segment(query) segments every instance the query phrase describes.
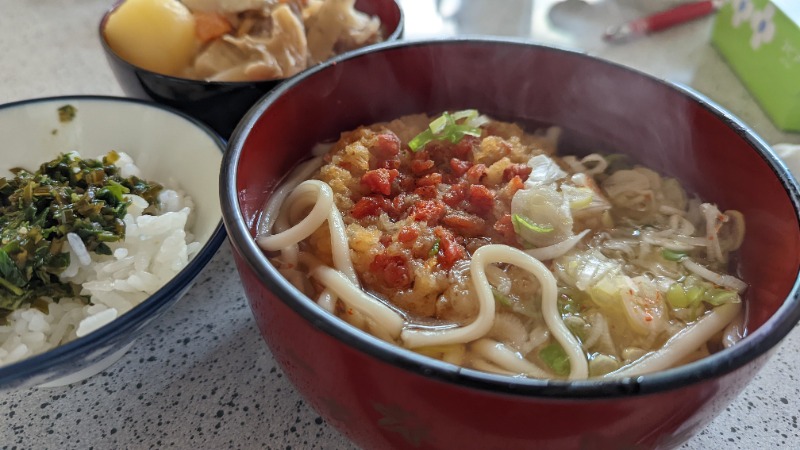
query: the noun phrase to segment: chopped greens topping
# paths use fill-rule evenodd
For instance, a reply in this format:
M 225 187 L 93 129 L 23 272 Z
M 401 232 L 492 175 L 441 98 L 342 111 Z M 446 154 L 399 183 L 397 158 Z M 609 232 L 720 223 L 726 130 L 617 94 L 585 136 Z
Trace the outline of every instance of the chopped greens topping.
M 555 373 L 560 376 L 567 376 L 570 372 L 570 366 L 569 357 L 559 343 L 553 342 L 542 349 L 539 353 L 540 359 Z
M 432 257 L 436 256 L 440 248 L 440 239 L 437 239 L 429 251 L 428 256 Z
M 495 288 L 492 287 L 491 289 L 494 299 L 499 303 L 506 306 L 511 307 L 513 303 L 512 299 Z
M 477 110 L 471 109 L 454 112 L 451 114 L 446 112 L 432 121 L 428 128 L 413 138 L 408 144 L 411 151 L 415 152 L 421 149 L 430 142 L 437 140 L 448 141 L 452 143 L 458 143 L 464 136 L 468 136 L 480 137 L 481 131 L 479 127 L 469 125 L 479 116 Z
M 512 223 L 518 235 L 519 233 L 519 229 L 524 228 L 531 231 L 539 233 L 548 233 L 554 231 L 554 226 L 547 224 L 538 224 L 527 218 L 519 214 L 512 214 Z
M 661 254 L 663 258 L 669 261 L 679 261 L 686 257 L 687 253 L 679 251 L 675 251 L 663 248 Z
M 123 178 L 114 164 L 120 156 L 112 151 L 101 160 L 80 158 L 74 153 L 67 153 L 41 165 L 38 171 L 32 172 L 19 168 L 11 169 L 14 178 L 0 177 L 0 319 L 24 304 L 33 303 L 41 296 L 56 298 L 79 296 L 79 286 L 61 283 L 58 276 L 70 263 L 70 254 L 65 252 L 68 233 L 73 233 L 81 239 L 88 251 L 98 254 L 112 254 L 107 243 L 123 240 L 125 232 L 124 218 L 129 202 L 123 195 L 131 193 L 142 197 L 152 205 L 156 205 L 158 193 L 163 189 L 160 185 L 142 180 L 134 176 Z
M 712 284 L 690 276 L 682 282 L 673 283 L 668 289 L 666 293 L 666 299 L 670 306 L 674 308 L 685 308 L 696 307 L 701 301 L 709 304 L 713 306 L 718 306 L 727 303 L 740 301 L 739 294 L 733 290 L 716 287 Z
M 726 289 L 717 288 L 707 291 L 705 296 L 702 300 L 714 306 L 718 306 L 730 302 L 738 300 L 738 293 L 734 291 Z
M 58 111 L 59 121 L 62 123 L 66 123 L 70 122 L 75 118 L 77 110 L 74 106 L 68 104 L 61 107 L 56 111 Z

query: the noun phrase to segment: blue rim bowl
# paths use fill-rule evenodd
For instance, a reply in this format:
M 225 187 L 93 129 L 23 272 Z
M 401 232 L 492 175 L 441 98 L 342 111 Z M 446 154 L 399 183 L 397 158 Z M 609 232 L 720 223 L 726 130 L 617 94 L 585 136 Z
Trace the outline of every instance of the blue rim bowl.
M 40 354 L 0 367 L 0 391 L 37 386 L 54 386 L 72 383 L 98 372 L 122 356 L 140 332 L 186 293 L 197 276 L 213 256 L 226 236 L 216 202 L 201 202 L 200 194 L 215 193 L 215 184 L 225 142 L 205 124 L 181 112 L 150 102 L 118 97 L 81 95 L 31 99 L 0 105 L 0 134 L 6 152 L 17 151 L 3 157 L 7 168 L 23 165 L 36 167 L 47 159 L 32 162 L 28 154 L 53 154 L 41 157 L 51 159 L 61 152 L 77 150 L 85 157 L 95 157 L 113 149 L 130 153 L 147 178 L 163 182 L 173 178 L 178 180 L 181 189 L 191 195 L 195 203 L 195 221 L 192 231 L 202 247 L 185 268 L 147 299 L 109 324 L 87 335 Z M 195 170 L 202 167 L 205 173 L 190 175 L 197 178 L 190 187 L 187 170 L 177 170 L 164 163 L 183 158 L 191 158 Z M 71 123 L 59 123 L 57 108 L 67 104 L 75 106 L 78 112 Z M 145 166 L 164 166 L 158 177 L 149 177 Z M 25 146 L 33 150 L 25 153 Z

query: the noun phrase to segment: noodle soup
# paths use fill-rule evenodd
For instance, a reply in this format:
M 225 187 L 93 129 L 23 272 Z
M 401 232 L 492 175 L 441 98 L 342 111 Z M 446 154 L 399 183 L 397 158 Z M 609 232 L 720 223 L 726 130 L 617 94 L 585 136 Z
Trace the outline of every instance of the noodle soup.
M 318 156 L 298 166 L 265 206 L 257 242 L 287 279 L 332 314 L 389 342 L 447 362 L 489 372 L 537 378 L 580 379 L 638 375 L 685 364 L 736 343 L 745 333 L 741 294 L 748 286 L 729 272 L 731 255 L 740 247 L 744 233 L 744 217 L 738 211 L 721 211 L 713 204 L 687 194 L 678 181 L 632 163 L 620 155 L 591 154 L 582 158 L 557 154 L 558 128 L 529 133 L 514 124 L 493 120 L 471 109 L 434 116 L 414 115 L 345 132 L 335 144 L 317 148 Z

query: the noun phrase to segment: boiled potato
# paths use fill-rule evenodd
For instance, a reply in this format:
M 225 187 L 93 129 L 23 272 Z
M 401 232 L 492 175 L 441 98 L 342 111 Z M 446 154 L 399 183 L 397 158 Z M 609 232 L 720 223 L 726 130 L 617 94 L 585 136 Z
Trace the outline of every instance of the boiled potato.
M 105 36 L 112 49 L 121 57 L 133 64 L 152 71 L 169 75 L 177 75 L 190 64 L 198 46 L 195 36 L 195 21 L 193 15 L 183 4 L 176 0 L 125 0 L 108 19 L 105 29 Z

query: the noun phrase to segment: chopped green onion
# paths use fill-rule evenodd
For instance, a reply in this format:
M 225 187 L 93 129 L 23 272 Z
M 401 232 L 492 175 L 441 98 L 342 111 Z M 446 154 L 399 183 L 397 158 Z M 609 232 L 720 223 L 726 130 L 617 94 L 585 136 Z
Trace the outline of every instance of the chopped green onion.
M 685 290 L 681 283 L 673 283 L 668 289 L 666 295 L 666 299 L 669 304 L 674 308 L 685 308 L 689 306 L 690 302 Z
M 443 115 L 435 119 L 429 124 L 429 128 L 432 133 L 436 134 L 440 133 L 444 130 L 451 118 L 448 113 L 444 113 Z
M 692 308 L 698 306 L 701 302 L 705 302 L 713 306 L 717 306 L 734 301 L 739 298 L 739 294 L 729 289 L 713 288 L 711 284 L 691 278 L 682 283 L 674 283 L 667 290 L 667 302 L 674 308 Z
M 738 299 L 738 294 L 734 291 L 726 289 L 710 289 L 706 294 L 704 301 L 714 306 L 717 306 L 734 301 L 734 300 Z
M 704 302 L 715 307 L 726 303 L 739 301 L 739 297 L 738 293 L 730 289 L 718 288 L 709 283 L 690 276 L 686 278 L 684 282 L 677 282 L 671 285 L 666 293 L 666 300 L 673 308 L 686 308 L 699 306 L 700 302 Z
M 440 241 L 438 238 L 429 251 L 428 256 L 431 257 L 435 256 L 438 252 L 440 247 Z
M 668 249 L 664 248 L 661 253 L 662 257 L 667 260 L 672 261 L 679 261 L 686 257 L 687 253 L 679 251 L 675 251 Z
M 464 110 L 455 112 L 452 114 L 446 112 L 429 123 L 428 128 L 413 138 L 408 144 L 411 151 L 415 152 L 421 149 L 430 142 L 436 140 L 441 140 L 448 141 L 455 144 L 467 135 L 477 137 L 481 136 L 481 131 L 479 127 L 474 127 L 464 123 L 456 123 L 460 120 L 470 121 L 477 116 L 477 110 Z
M 705 297 L 706 289 L 701 286 L 696 285 L 689 287 L 686 291 L 686 295 L 691 305 L 695 305 Z
M 413 151 L 417 151 L 425 146 L 426 144 L 435 139 L 434 133 L 430 129 L 426 129 L 426 130 L 414 137 L 409 143 L 409 148 Z
M 525 217 L 518 214 L 512 214 L 512 223 L 516 229 L 514 230 L 519 230 L 519 227 L 523 227 L 526 229 L 539 233 L 548 233 L 554 230 L 554 226 L 548 225 L 538 224 Z
M 553 370 L 553 372 L 560 376 L 567 376 L 570 372 L 570 366 L 569 357 L 560 345 L 554 342 L 544 348 L 539 352 L 539 356 L 545 364 Z
M 511 298 L 494 288 L 490 288 L 496 301 L 506 306 L 507 306 L 511 307 L 513 304 L 513 300 L 512 302 Z
M 463 110 L 455 112 L 452 115 L 453 120 L 458 121 L 456 120 L 465 119 L 469 121 L 478 117 L 478 111 L 475 109 L 466 109 L 468 110 Z
M 463 136 L 468 135 L 475 137 L 481 137 L 481 131 L 477 128 L 466 125 L 453 125 L 450 129 L 447 139 L 454 143 L 460 141 Z

